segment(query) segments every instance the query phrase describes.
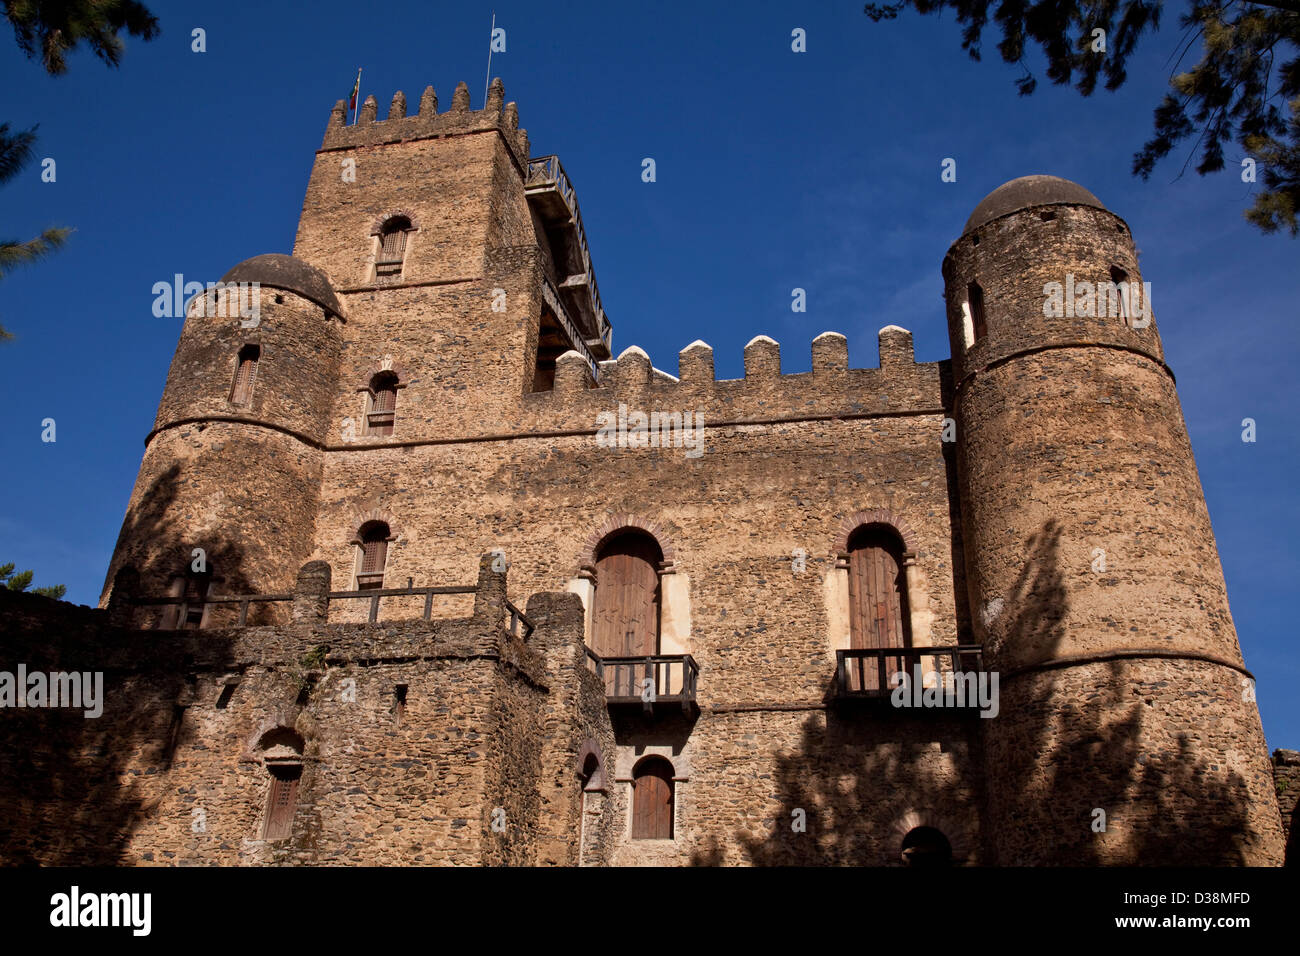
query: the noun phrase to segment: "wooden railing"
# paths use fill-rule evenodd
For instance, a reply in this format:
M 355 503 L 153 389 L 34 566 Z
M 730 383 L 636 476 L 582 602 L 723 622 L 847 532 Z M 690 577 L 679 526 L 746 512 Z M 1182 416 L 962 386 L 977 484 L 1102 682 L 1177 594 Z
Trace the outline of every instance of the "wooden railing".
M 685 711 L 695 705 L 698 674 L 698 666 L 691 655 L 658 655 L 638 657 L 600 657 L 588 648 L 586 652 L 589 667 L 605 685 L 607 702 L 611 704 L 639 704 L 648 707 L 658 702 L 679 702 Z
M 589 248 L 579 209 L 575 191 L 556 154 L 528 160 L 525 187 L 554 186 L 570 213 L 576 233 L 579 255 L 588 281 L 596 336 L 609 347 L 609 323 L 605 316 L 592 266 Z
M 472 594 L 478 589 L 472 586 L 413 587 L 409 585 L 404 588 L 386 588 L 351 591 L 329 592 L 328 597 L 331 602 L 337 599 L 369 599 L 370 603 L 368 618 L 369 623 L 377 623 L 381 597 L 392 597 L 424 596 L 425 600 L 422 613 L 422 619 L 431 620 L 433 599 L 435 595 Z
M 512 602 L 506 600 L 506 606 L 510 613 L 510 618 L 508 628 L 512 636 L 521 637 L 526 641 L 531 635 L 535 626 Z M 522 635 L 518 634 L 521 624 L 524 629 Z
M 239 604 L 238 626 L 245 626 L 250 605 L 263 603 L 290 602 L 294 599 L 293 593 L 279 594 L 217 595 L 208 597 L 199 601 L 188 601 L 183 597 L 164 596 L 160 597 L 151 597 L 143 596 L 132 599 L 131 603 L 138 607 L 161 606 L 178 606 L 177 628 L 181 630 L 191 608 L 202 608 L 210 605 Z
M 368 623 L 377 623 L 382 598 L 421 596 L 425 598 L 421 618 L 431 620 L 434 596 L 443 595 L 463 595 L 476 593 L 476 586 L 441 586 L 415 587 L 409 584 L 403 588 L 386 588 L 328 592 L 329 602 L 337 600 L 369 600 Z M 137 606 L 178 606 L 177 620 L 178 628 L 182 626 L 191 608 L 209 605 L 237 604 L 239 608 L 237 626 L 246 626 L 250 605 L 266 603 L 290 602 L 295 598 L 292 593 L 269 594 L 214 595 L 197 602 L 187 601 L 184 596 L 138 597 L 131 602 Z M 509 630 L 512 635 L 527 640 L 534 630 L 534 625 L 523 612 L 507 600 L 506 607 L 509 613 Z
M 580 331 L 570 316 L 559 295 L 548 278 L 544 278 L 542 286 L 544 300 L 560 322 L 571 345 L 586 361 L 594 378 L 598 378 L 599 372 L 598 364 Z
M 837 650 L 836 687 L 837 696 L 847 698 L 887 698 L 898 684 L 896 676 L 899 672 L 906 673 L 909 682 L 913 681 L 918 665 L 922 673 L 981 672 L 983 668 L 982 645 L 958 645 L 945 647 L 878 648 Z

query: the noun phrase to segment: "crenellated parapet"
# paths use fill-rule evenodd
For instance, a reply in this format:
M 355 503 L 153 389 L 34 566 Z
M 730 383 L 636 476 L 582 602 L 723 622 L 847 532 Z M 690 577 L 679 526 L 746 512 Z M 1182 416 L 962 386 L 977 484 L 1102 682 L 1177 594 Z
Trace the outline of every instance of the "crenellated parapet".
M 744 378 L 716 380 L 713 349 L 698 339 L 680 352 L 678 377 L 654 368 L 647 353 L 633 345 L 615 359 L 598 362 L 598 385 L 584 356 L 572 350 L 557 359 L 554 389 L 523 396 L 521 429 L 540 432 L 591 429 L 598 415 L 624 404 L 643 411 L 696 412 L 707 423 L 936 414 L 950 407 L 949 362 L 915 363 L 910 331 L 889 325 L 879 333 L 880 368 L 848 368 L 847 338 L 836 332 L 825 332 L 811 342 L 812 370 L 798 373 L 781 373 L 780 343 L 765 335 L 757 336 L 744 347 Z
M 385 119 L 378 119 L 378 103 L 373 95 L 367 96 L 359 109 L 356 122 L 348 126 L 346 104 L 341 100 L 332 108 L 321 150 L 347 149 L 495 130 L 499 132 L 522 170 L 526 166 L 529 152 L 527 132 L 519 128 L 517 106 L 513 103 L 504 103 L 504 83 L 498 78 L 491 83 L 484 109 L 471 110 L 469 89 L 464 82 L 458 83 L 449 109 L 439 114 L 437 94 L 431 85 L 421 95 L 417 114 L 407 115 L 406 95 L 400 91 L 394 93 Z

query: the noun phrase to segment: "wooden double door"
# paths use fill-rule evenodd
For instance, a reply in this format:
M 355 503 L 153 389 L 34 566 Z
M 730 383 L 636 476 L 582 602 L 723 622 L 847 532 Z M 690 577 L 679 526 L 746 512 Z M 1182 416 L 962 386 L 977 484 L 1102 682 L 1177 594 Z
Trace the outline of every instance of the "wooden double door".
M 623 534 L 602 548 L 596 566 L 596 588 L 594 597 L 592 647 L 600 658 L 647 658 L 659 652 L 660 596 L 658 566 L 663 556 L 656 542 L 645 534 Z M 621 697 L 640 696 L 645 677 L 657 680 L 652 663 L 643 662 L 635 664 L 605 665 L 606 695 Z
M 910 615 L 901 545 L 887 529 L 868 526 L 859 530 L 849 541 L 849 565 L 850 648 L 855 649 L 905 648 L 910 646 Z M 874 657 L 849 661 L 849 691 L 875 691 L 888 688 L 894 673 L 907 669 L 907 657 L 890 655 L 885 658 L 885 685 L 880 684 L 878 660 Z

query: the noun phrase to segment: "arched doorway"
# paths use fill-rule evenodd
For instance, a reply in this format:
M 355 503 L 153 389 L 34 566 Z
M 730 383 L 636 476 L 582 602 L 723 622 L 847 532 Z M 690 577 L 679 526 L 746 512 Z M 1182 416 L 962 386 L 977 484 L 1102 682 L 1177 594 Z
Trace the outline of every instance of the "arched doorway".
M 857 649 L 903 648 L 911 646 L 910 614 L 903 557 L 903 541 L 893 529 L 881 524 L 869 524 L 858 527 L 848 538 L 849 603 L 850 613 L 850 648 Z M 863 668 L 850 668 L 850 691 L 875 691 L 887 689 L 881 686 L 877 659 L 863 660 Z M 887 657 L 885 664 L 886 681 L 899 670 L 905 670 L 906 657 Z
M 617 533 L 606 540 L 597 551 L 596 578 L 592 619 L 592 649 L 601 658 L 649 658 L 659 653 L 660 605 L 659 568 L 663 560 L 662 550 L 654 538 L 642 531 L 630 529 Z M 606 694 L 613 697 L 639 695 L 641 677 L 652 677 L 652 666 L 626 663 L 605 666 Z
M 928 826 L 920 826 L 912 829 L 905 836 L 902 843 L 901 856 L 906 866 L 924 868 L 938 868 L 952 866 L 952 851 L 950 843 L 944 834 L 936 828 Z

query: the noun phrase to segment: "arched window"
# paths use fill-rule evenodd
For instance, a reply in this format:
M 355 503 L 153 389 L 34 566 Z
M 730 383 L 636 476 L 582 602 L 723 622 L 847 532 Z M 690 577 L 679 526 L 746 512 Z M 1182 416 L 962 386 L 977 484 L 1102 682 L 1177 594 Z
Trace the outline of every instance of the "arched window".
M 376 278 L 396 277 L 402 274 L 408 234 L 412 228 L 410 220 L 404 216 L 395 216 L 386 221 L 381 229 L 379 250 L 376 259 Z
M 660 594 L 658 570 L 663 560 L 662 550 L 653 537 L 641 531 L 629 529 L 615 534 L 604 542 L 597 552 L 595 589 L 592 619 L 592 642 L 594 651 L 600 658 L 648 658 L 659 653 L 660 619 Z M 653 676 L 649 663 L 642 665 L 626 664 L 605 666 L 607 693 L 611 696 L 637 696 L 641 691 L 641 679 Z
M 973 282 L 968 285 L 968 292 L 967 301 L 971 325 L 970 334 L 970 345 L 979 342 L 987 333 L 984 299 L 984 293 L 978 282 Z
M 907 833 L 902 843 L 902 859 L 909 867 L 925 867 L 934 868 L 950 866 L 952 862 L 952 849 L 949 841 L 940 830 L 929 826 L 914 827 Z
M 850 633 L 852 649 L 902 648 L 911 646 L 910 611 L 907 590 L 902 541 L 892 528 L 881 524 L 869 524 L 858 527 L 848 539 Z M 874 658 L 867 661 L 864 673 L 852 672 L 850 690 L 884 690 L 879 685 L 879 672 Z M 886 659 L 886 674 L 890 675 L 904 668 L 905 660 L 899 656 Z
M 379 373 L 372 377 L 367 397 L 366 426 L 366 434 L 378 436 L 388 436 L 393 435 L 398 387 L 398 378 L 396 374 L 388 371 Z
M 632 839 L 672 839 L 674 830 L 674 772 L 671 763 L 662 757 L 650 756 L 640 761 L 633 770 L 633 806 Z
M 382 589 L 388 543 L 392 536 L 388 525 L 380 521 L 370 521 L 362 526 L 355 542 L 358 546 L 356 569 L 356 590 Z
M 257 368 L 260 357 L 260 346 L 253 344 L 249 344 L 242 347 L 238 354 L 235 376 L 231 391 L 230 400 L 234 405 L 246 405 L 251 402 Z

